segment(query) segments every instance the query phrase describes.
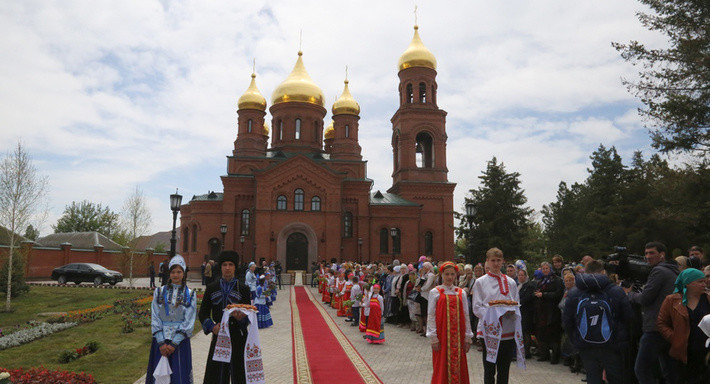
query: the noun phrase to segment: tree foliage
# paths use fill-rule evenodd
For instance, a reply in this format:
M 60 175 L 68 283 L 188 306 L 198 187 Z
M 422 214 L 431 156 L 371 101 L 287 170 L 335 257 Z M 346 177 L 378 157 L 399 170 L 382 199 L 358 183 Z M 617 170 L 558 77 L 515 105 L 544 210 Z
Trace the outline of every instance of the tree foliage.
M 631 252 L 642 253 L 645 243 L 654 240 L 662 241 L 670 248 L 688 249 L 692 245 L 710 245 L 710 223 L 707 219 L 710 215 L 710 170 L 706 164 L 687 165 L 681 168 L 672 168 L 655 154 L 646 161 L 639 152 L 635 153 L 629 166 L 625 166 L 614 147 L 607 149 L 602 145 L 591 155 L 592 167 L 585 182 L 567 186 L 565 182 L 560 183 L 556 201 L 543 207 L 543 221 L 548 239 L 548 254 L 558 253 L 567 258 L 578 260 L 586 254 L 598 257 L 611 253 L 614 246 L 626 246 Z
M 22 267 L 18 270 L 13 261 L 17 246 L 15 234 L 39 215 L 43 215 L 42 209 L 46 206 L 47 178 L 39 175 L 33 164 L 30 156 L 19 141 L 14 151 L 8 153 L 0 164 L 0 225 L 4 226 L 10 233 L 7 260 L 3 269 L 7 274 L 5 289 L 6 297 L 5 311 L 9 311 L 11 307 L 11 299 L 13 295 L 13 282 L 24 282 Z M 17 273 L 21 275 L 18 277 L 12 275 Z
M 466 197 L 466 203 L 473 202 L 476 212 L 472 221 L 472 229 L 469 233 L 467 220 L 463 215 L 459 215 L 461 220 L 458 232 L 459 236 L 466 237 L 471 241 L 471 249 L 476 260 L 481 260 L 489 248 L 497 247 L 503 250 L 506 257 L 515 258 L 524 256 L 524 243 L 528 235 L 529 220 L 532 210 L 526 207 L 527 199 L 520 186 L 519 173 L 515 172 L 507 173 L 503 163 L 498 164 L 495 156 L 487 164 L 487 168 L 479 178 L 483 184 L 478 189 L 470 190 L 470 197 Z
M 652 13 L 639 13 L 638 17 L 645 28 L 662 33 L 668 37 L 669 47 L 665 49 L 653 49 L 637 41 L 632 41 L 628 44 L 612 43 L 624 59 L 642 67 L 638 81 L 624 80 L 624 84 L 644 103 L 646 108 L 639 111 L 648 121 L 647 127 L 651 128 L 654 147 L 664 152 L 677 151 L 699 151 L 706 155 L 710 150 L 710 3 L 706 0 L 638 0 L 651 8 Z
M 74 202 L 66 206 L 62 216 L 58 220 L 56 224 L 52 226 L 56 233 L 79 232 L 91 232 L 96 231 L 101 233 L 110 238 L 112 229 L 116 229 L 119 224 L 119 215 L 110 210 L 108 206 L 104 207 L 100 204 L 95 204 L 85 200 L 79 203 Z

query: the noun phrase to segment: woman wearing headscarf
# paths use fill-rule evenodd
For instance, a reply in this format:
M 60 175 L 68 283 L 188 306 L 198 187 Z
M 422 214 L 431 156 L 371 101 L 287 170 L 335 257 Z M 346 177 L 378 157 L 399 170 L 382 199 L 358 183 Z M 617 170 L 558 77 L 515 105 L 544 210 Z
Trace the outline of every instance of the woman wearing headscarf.
M 154 373 L 162 356 L 167 357 L 171 370 L 170 382 L 174 384 L 187 384 L 193 382 L 190 337 L 193 331 L 196 314 L 196 307 L 195 292 L 186 287 L 186 265 L 182 256 L 176 255 L 170 260 L 168 269 L 169 283 L 155 290 L 151 310 L 152 341 L 146 378 L 146 383 L 151 384 L 155 382 Z
M 520 300 L 521 321 L 524 341 L 526 358 L 531 358 L 530 348 L 532 344 L 532 340 L 531 336 L 534 332 L 535 325 L 534 318 L 535 309 L 534 305 L 535 299 L 534 293 L 537 288 L 535 281 L 529 279 L 527 270 L 523 269 L 518 269 L 518 289 Z
M 245 284 L 249 287 L 251 294 L 252 301 L 256 296 L 256 289 L 258 284 L 258 280 L 256 272 L 256 265 L 253 261 L 248 264 L 248 269 L 245 276 Z
M 671 371 L 677 378 L 676 383 L 709 383 L 710 377 L 705 359 L 709 350 L 706 343 L 707 337 L 698 325 L 704 316 L 710 314 L 710 301 L 708 295 L 705 291 L 706 287 L 705 275 L 700 270 L 689 268 L 682 271 L 676 279 L 674 293 L 667 296 L 662 304 L 657 321 L 658 330 L 667 341 L 671 343 L 669 354 L 675 365 Z
M 538 361 L 550 361 L 551 364 L 558 364 L 560 355 L 560 344 L 562 331 L 561 322 L 561 312 L 558 306 L 564 292 L 564 286 L 560 277 L 552 271 L 551 265 L 544 261 L 541 265 L 541 276 L 537 284 L 537 289 L 534 294 L 536 298 L 535 302 L 536 334 L 539 346 L 539 354 Z M 552 349 L 552 355 L 549 354 Z

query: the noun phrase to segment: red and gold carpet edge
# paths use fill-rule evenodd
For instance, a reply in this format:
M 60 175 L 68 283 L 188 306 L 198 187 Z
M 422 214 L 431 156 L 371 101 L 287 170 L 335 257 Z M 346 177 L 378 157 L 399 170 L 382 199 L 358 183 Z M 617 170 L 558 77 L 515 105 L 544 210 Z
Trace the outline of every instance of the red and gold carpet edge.
M 316 300 L 308 289 L 304 287 L 292 287 L 291 298 L 294 378 L 294 384 L 342 382 L 349 383 L 382 384 L 380 380 L 350 342 L 331 317 Z

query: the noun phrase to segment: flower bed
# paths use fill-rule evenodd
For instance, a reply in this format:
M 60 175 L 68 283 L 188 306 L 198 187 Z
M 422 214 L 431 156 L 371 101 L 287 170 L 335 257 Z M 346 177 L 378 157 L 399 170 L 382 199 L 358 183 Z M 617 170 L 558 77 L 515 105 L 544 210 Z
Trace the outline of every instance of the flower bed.
M 47 323 L 38 323 L 37 326 L 30 328 L 21 330 L 0 338 L 0 350 L 2 350 L 28 343 L 35 340 L 52 334 L 56 332 L 76 326 L 79 323 L 73 322 L 67 322 L 63 323 L 57 323 L 53 324 Z
M 11 370 L 0 368 L 0 372 L 6 372 L 10 374 L 10 379 L 13 384 L 25 384 L 48 383 L 61 383 L 84 384 L 94 384 L 96 383 L 92 375 L 81 372 L 82 373 L 49 370 L 42 367 L 26 369 L 22 368 Z
M 74 350 L 65 350 L 60 354 L 59 361 L 61 363 L 67 363 L 75 360 L 79 358 L 95 352 L 99 348 L 100 344 L 95 341 L 91 341 L 81 348 L 78 348 Z
M 115 306 L 106 304 L 92 308 L 81 310 L 70 311 L 65 315 L 56 316 L 48 319 L 48 323 L 63 323 L 67 322 L 88 323 L 102 318 L 110 312 Z

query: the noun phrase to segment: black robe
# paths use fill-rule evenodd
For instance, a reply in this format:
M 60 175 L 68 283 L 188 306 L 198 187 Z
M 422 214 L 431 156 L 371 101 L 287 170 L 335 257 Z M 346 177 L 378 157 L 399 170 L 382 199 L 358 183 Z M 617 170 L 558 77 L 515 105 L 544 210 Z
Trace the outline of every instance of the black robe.
M 213 334 L 210 345 L 203 384 L 225 384 L 230 382 L 230 375 L 233 384 L 246 384 L 246 379 L 244 367 L 244 352 L 248 330 L 248 322 L 247 317 L 240 321 L 229 318 L 229 328 L 232 347 L 231 364 L 214 361 L 213 357 L 217 336 Z M 206 287 L 202 303 L 198 313 L 199 320 L 203 327 L 204 334 L 209 334 L 214 325 L 221 322 L 224 308 L 229 304 L 250 304 L 250 289 L 239 279 L 226 299 L 222 296 L 221 279 L 210 284 Z

